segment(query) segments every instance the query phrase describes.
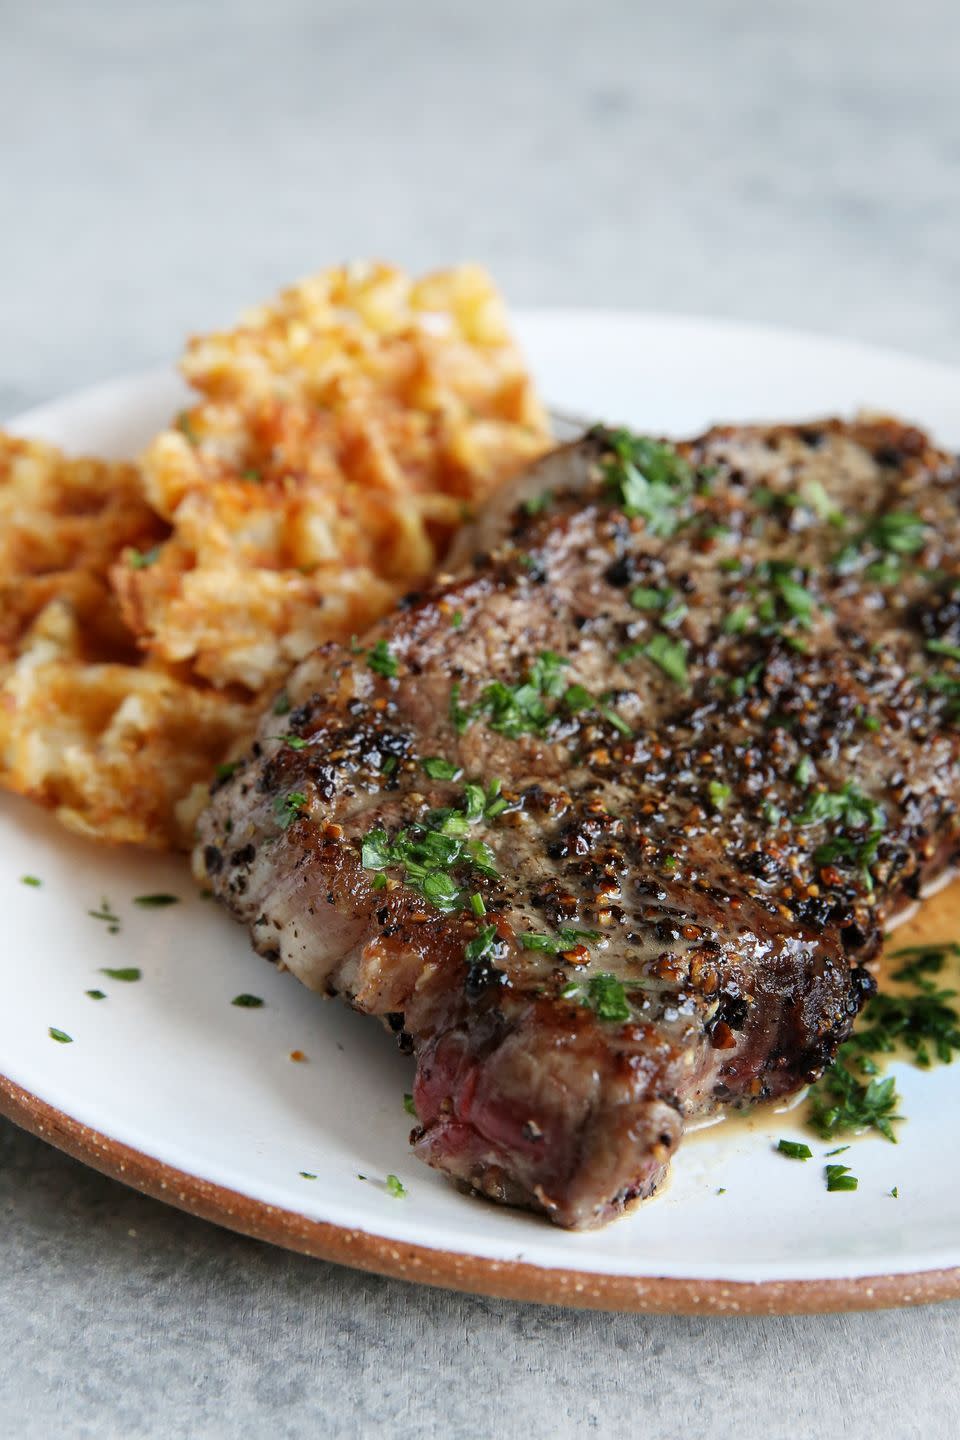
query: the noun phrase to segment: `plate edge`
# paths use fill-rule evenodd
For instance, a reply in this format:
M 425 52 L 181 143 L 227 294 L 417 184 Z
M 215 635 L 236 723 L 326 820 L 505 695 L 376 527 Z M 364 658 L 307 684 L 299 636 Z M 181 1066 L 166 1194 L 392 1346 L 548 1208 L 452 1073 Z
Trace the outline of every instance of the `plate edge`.
M 729 315 L 629 307 L 593 305 L 509 305 L 510 326 L 519 331 L 527 321 L 567 324 L 585 320 L 616 324 L 674 325 L 688 330 L 703 327 L 743 338 L 750 336 L 772 339 L 786 339 L 860 352 L 891 363 L 907 363 L 924 366 L 944 380 L 956 380 L 960 372 L 960 360 L 954 361 L 862 337 L 753 320 L 742 320 Z M 38 413 L 67 402 L 107 400 L 112 392 L 128 385 L 179 378 L 186 389 L 190 388 L 179 372 L 177 361 L 172 359 L 168 364 L 150 365 L 108 376 L 37 401 L 0 421 L 0 425 L 17 433 L 31 424 Z
M 191 1175 L 86 1126 L 0 1074 L 0 1113 L 38 1138 L 133 1189 L 229 1230 L 322 1260 L 415 1283 L 512 1300 L 599 1310 L 657 1313 L 735 1315 L 826 1313 L 920 1305 L 960 1297 L 960 1267 L 912 1273 L 845 1278 L 749 1282 L 668 1277 L 633 1277 L 542 1267 L 523 1261 L 503 1261 L 434 1249 L 312 1219 Z

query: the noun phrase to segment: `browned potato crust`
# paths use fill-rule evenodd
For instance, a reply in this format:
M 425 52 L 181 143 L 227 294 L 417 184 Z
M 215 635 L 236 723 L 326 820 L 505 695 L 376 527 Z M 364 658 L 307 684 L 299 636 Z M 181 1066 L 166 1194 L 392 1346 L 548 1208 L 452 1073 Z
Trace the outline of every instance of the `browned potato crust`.
M 548 447 L 546 421 L 506 325 L 503 304 L 485 272 L 468 265 L 416 281 L 391 266 L 362 264 L 322 271 L 245 316 L 234 330 L 190 340 L 182 366 L 199 402 L 149 445 L 139 465 L 66 458 L 52 447 L 0 434 L 0 784 L 49 806 L 66 825 L 96 839 L 165 847 L 187 846 L 211 774 L 296 662 L 323 641 L 359 634 L 403 593 L 430 578 L 462 520 L 499 482 Z

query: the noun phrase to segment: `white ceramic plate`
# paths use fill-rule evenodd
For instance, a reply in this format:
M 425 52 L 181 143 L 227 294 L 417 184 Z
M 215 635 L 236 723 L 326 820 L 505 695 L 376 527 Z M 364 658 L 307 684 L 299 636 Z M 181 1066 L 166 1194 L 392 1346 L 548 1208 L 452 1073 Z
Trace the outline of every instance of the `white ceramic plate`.
M 896 1147 L 878 1139 L 857 1142 L 847 1156 L 861 1181 L 857 1194 L 826 1193 L 820 1144 L 813 1163 L 788 1162 L 771 1148 L 778 1135 L 802 1135 L 788 1115 L 715 1128 L 683 1146 L 666 1192 L 607 1230 L 579 1236 L 463 1195 L 407 1154 L 408 1117 L 401 1102 L 413 1068 L 378 1026 L 317 998 L 251 955 L 244 933 L 194 892 L 183 861 L 103 850 L 72 838 L 27 805 L 8 800 L 0 806 L 0 886 L 5 932 L 0 1020 L 0 1071 L 8 1080 L 0 1103 L 19 1119 L 104 1168 L 226 1223 L 321 1254 L 440 1283 L 580 1303 L 686 1308 L 702 1303 L 747 1308 L 806 1308 L 894 1301 L 960 1292 L 960 1157 L 938 1118 L 955 1113 L 960 1097 L 960 1067 L 898 1074 L 909 1120 Z M 521 315 L 517 324 L 542 392 L 556 408 L 667 433 L 694 432 L 714 420 L 796 419 L 868 408 L 890 410 L 928 426 L 940 442 L 960 447 L 960 372 L 901 355 L 821 338 L 681 318 L 571 311 Z M 164 372 L 101 386 L 23 415 L 14 428 L 84 452 L 130 455 L 185 401 L 181 382 Z M 132 897 L 159 890 L 178 894 L 183 903 L 165 910 L 138 910 Z M 88 914 L 106 896 L 122 920 L 119 934 Z M 111 982 L 100 967 L 141 966 L 141 983 Z M 392 1199 L 381 1182 L 391 1171 L 403 1179 L 408 1197 Z M 239 991 L 264 997 L 262 1010 L 231 1006 Z M 49 1039 L 50 1025 L 74 1037 L 70 1045 Z M 21 884 L 24 873 L 42 877 L 42 889 Z M 102 1002 L 86 998 L 91 987 L 108 992 Z

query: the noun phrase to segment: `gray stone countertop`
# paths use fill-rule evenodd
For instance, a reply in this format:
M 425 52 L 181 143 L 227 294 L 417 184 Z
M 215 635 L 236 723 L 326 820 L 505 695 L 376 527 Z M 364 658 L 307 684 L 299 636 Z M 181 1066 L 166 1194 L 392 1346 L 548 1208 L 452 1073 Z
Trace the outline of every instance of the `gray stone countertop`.
M 514 304 L 598 304 L 713 314 L 855 336 L 960 361 L 960 9 L 949 0 L 698 0 L 664 6 L 613 0 L 490 0 L 478 7 L 445 0 L 124 4 L 121 0 L 0 0 L 0 418 L 93 380 L 172 360 L 186 332 L 221 323 L 289 279 L 338 258 L 374 254 L 422 268 L 470 256 L 487 262 Z M 822 1436 L 955 1437 L 960 1372 L 960 1304 L 871 1315 L 769 1319 L 654 1318 L 577 1313 L 428 1291 L 292 1256 L 182 1216 L 100 1177 L 5 1124 L 0 1125 L 0 1435 L 14 1437 L 488 1437 L 638 1434 L 653 1440 L 818 1440 Z

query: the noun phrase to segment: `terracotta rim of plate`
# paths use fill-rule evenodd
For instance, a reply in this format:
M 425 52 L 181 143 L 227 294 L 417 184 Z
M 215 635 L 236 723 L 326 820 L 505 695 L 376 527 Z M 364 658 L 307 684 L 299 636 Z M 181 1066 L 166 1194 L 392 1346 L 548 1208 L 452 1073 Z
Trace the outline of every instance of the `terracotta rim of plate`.
M 250 1237 L 328 1261 L 409 1281 L 514 1300 L 605 1310 L 666 1313 L 763 1314 L 818 1313 L 923 1304 L 960 1297 L 960 1268 L 837 1279 L 773 1281 L 751 1283 L 667 1277 L 633 1277 L 547 1268 L 520 1261 L 500 1261 L 401 1242 L 306 1217 L 254 1199 L 179 1170 L 86 1126 L 0 1075 L 0 1113 L 39 1138 L 116 1180 L 194 1215 Z

